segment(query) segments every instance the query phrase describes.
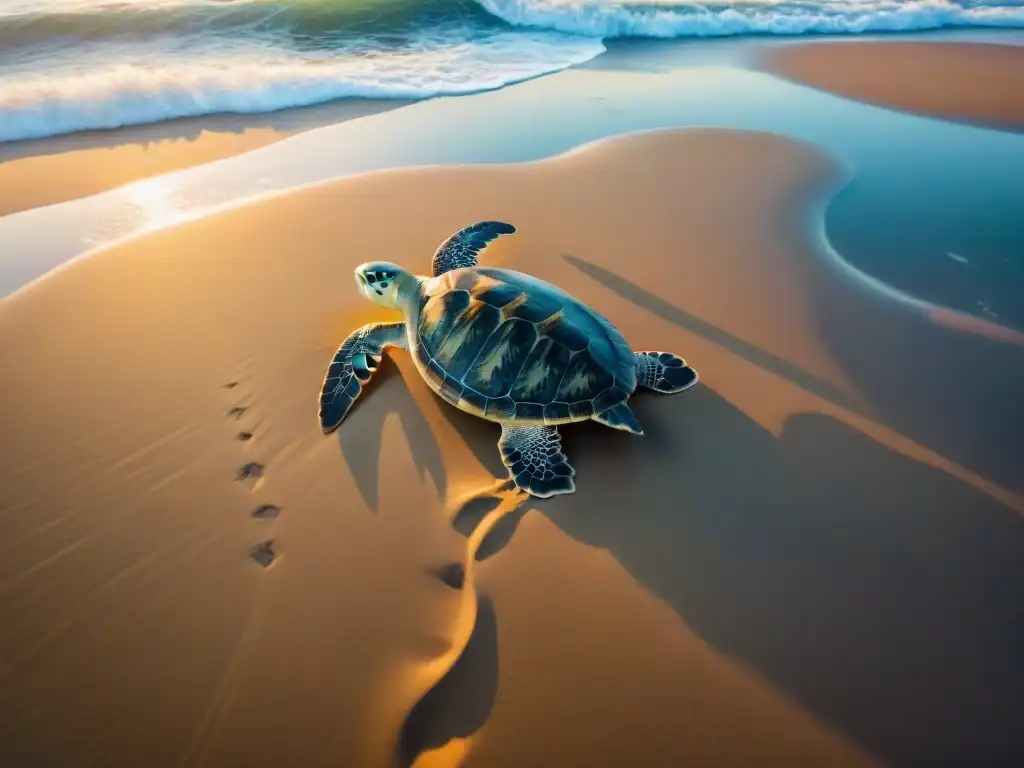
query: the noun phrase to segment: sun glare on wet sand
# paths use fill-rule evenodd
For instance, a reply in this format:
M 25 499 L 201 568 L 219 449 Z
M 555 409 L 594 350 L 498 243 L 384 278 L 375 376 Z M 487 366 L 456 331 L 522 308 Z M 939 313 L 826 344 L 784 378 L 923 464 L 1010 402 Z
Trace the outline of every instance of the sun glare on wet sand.
M 135 206 L 141 220 L 141 228 L 148 229 L 160 228 L 185 219 L 187 215 L 185 210 L 179 207 L 171 194 L 171 190 L 164 177 L 155 177 L 132 184 L 125 190 L 127 194 L 129 203 Z

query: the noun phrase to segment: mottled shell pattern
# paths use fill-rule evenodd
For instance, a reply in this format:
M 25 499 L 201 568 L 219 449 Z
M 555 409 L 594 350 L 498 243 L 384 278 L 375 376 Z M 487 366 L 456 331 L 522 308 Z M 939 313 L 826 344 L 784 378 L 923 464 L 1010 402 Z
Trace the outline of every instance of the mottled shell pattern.
M 471 413 L 491 420 L 551 424 L 584 420 L 627 399 L 637 386 L 634 353 L 622 335 L 603 317 L 555 287 L 524 274 L 508 270 L 475 267 L 451 270 L 426 282 L 419 314 L 415 353 L 425 377 L 443 399 Z

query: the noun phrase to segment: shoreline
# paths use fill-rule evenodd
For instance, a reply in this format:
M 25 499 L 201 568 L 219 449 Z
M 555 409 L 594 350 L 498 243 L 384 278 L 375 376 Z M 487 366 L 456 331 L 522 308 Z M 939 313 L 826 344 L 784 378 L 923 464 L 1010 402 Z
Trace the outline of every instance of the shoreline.
M 79 132 L 44 138 L 0 144 L 0 217 L 24 211 L 96 195 L 137 181 L 205 164 L 258 149 L 305 131 L 399 108 L 412 103 L 405 100 L 377 100 L 352 98 L 312 106 L 259 114 L 217 114 L 104 130 Z
M 1024 491 L 1000 481 L 1001 428 L 1021 405 L 1006 384 L 1024 370 L 1022 351 L 949 327 L 844 275 L 818 248 L 805 221 L 833 191 L 841 173 L 827 153 L 783 137 L 736 130 L 688 129 L 614 138 L 561 157 L 524 164 L 392 170 L 295 190 L 138 238 L 74 263 L 0 305 L 0 350 L 16 374 L 0 381 L 3 423 L 0 564 L 8 659 L 0 710 L 5 748 L 42 762 L 154 765 L 151 752 L 211 765 L 286 760 L 301 752 L 308 767 L 388 765 L 397 743 L 413 759 L 467 767 L 592 764 L 621 753 L 651 767 L 710 762 L 839 765 L 1006 759 L 1023 751 L 1013 705 L 1020 676 L 1017 611 L 1024 586 Z M 472 493 L 502 473 L 494 426 L 452 410 L 432 394 L 403 353 L 395 353 L 336 435 L 320 435 L 313 398 L 333 350 L 353 327 L 390 316 L 355 296 L 350 270 L 378 252 L 422 273 L 438 243 L 458 227 L 486 217 L 514 222 L 520 231 L 489 246 L 482 262 L 549 279 L 607 316 L 636 348 L 676 350 L 700 371 L 701 385 L 677 396 L 636 396 L 634 407 L 648 434 L 635 439 L 589 423 L 565 427 L 565 450 L 578 470 L 576 495 L 526 505 L 483 542 L 474 536 Z M 462 562 L 480 545 L 472 572 L 477 601 L 433 576 L 445 563 Z M 246 554 L 268 540 L 277 558 L 265 569 Z M 972 378 L 941 378 L 951 361 L 971 362 Z M 33 719 L 12 708 L 26 700 L 49 715 Z M 261 464 L 260 477 L 234 479 L 247 461 Z
M 219 113 L 102 130 L 82 131 L 35 139 L 0 143 L 0 217 L 102 193 L 138 180 L 198 166 L 261 148 L 302 132 L 430 100 L 370 99 L 351 97 L 314 105 L 253 114 Z M 753 35 L 692 40 L 626 38 L 609 41 L 609 50 L 590 61 L 531 79 L 549 78 L 576 69 L 599 69 L 626 50 L 633 56 L 658 58 L 660 49 L 685 44 L 696 50 L 690 66 L 716 63 L 719 50 L 728 52 L 723 60 L 843 96 L 903 111 L 997 129 L 1024 131 L 1024 118 L 1016 111 L 985 123 L 1003 93 L 1012 93 L 1020 78 L 1007 68 L 982 59 L 970 63 L 984 79 L 996 74 L 1003 82 L 982 101 L 966 99 L 950 108 L 936 110 L 929 102 L 915 110 L 915 78 L 902 80 L 902 70 L 886 71 L 898 81 L 878 95 L 878 71 L 886 68 L 876 63 L 872 72 L 857 73 L 861 57 L 848 55 L 850 46 L 869 45 L 884 51 L 909 45 L 929 53 L 929 66 L 942 65 L 941 74 L 949 68 L 940 52 L 951 52 L 950 46 L 1008 48 L 1024 47 L 1024 30 L 969 28 L 906 32 L 795 36 Z M 846 50 L 819 52 L 821 46 Z M 523 83 L 514 83 L 495 90 L 514 88 Z M 445 98 L 472 98 L 478 94 L 465 95 Z M 834 70 L 822 75 L 821 66 Z

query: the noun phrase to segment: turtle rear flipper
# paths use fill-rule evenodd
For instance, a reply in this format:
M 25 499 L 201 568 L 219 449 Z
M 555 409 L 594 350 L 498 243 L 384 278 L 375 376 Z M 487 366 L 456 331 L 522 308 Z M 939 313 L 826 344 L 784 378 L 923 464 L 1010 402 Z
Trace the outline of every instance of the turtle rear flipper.
M 499 447 L 504 463 L 519 488 L 537 497 L 546 498 L 556 495 L 573 493 L 575 489 L 573 478 L 575 471 L 561 451 L 560 437 L 556 427 L 539 425 L 519 425 L 512 423 L 503 423 Z
M 640 435 L 644 434 L 643 428 L 633 412 L 626 403 L 621 403 L 592 416 L 593 419 L 610 427 Z
M 637 381 L 637 385 L 662 393 L 675 393 L 683 391 L 695 385 L 699 380 L 696 370 L 686 364 L 685 360 L 678 356 L 667 352 L 647 351 L 635 353 Z
M 389 346 L 406 347 L 405 323 L 387 323 L 383 324 L 369 324 L 352 333 L 342 344 L 331 361 L 322 386 L 319 413 L 321 428 L 326 434 L 339 426 L 362 391 L 364 384 L 369 381 L 381 361 L 384 349 Z

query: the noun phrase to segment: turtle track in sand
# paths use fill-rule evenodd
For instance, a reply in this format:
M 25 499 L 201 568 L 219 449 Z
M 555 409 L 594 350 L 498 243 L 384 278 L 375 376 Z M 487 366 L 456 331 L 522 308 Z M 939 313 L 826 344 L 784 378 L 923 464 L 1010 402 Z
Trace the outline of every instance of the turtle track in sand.
M 490 712 L 497 690 L 497 620 L 491 601 L 476 589 L 474 565 L 501 550 L 514 531 L 522 510 L 531 497 L 513 486 L 506 480 L 500 480 L 492 487 L 458 499 L 449 515 L 449 523 L 467 538 L 462 564 L 452 563 L 437 570 L 434 575 L 450 587 L 461 591 L 461 600 L 454 623 L 450 648 L 443 656 L 429 663 L 435 673 L 425 691 L 408 712 L 398 733 L 393 762 L 394 768 L 410 768 L 422 754 L 443 747 L 454 739 L 469 737 L 481 728 Z M 452 579 L 458 570 L 461 579 Z

